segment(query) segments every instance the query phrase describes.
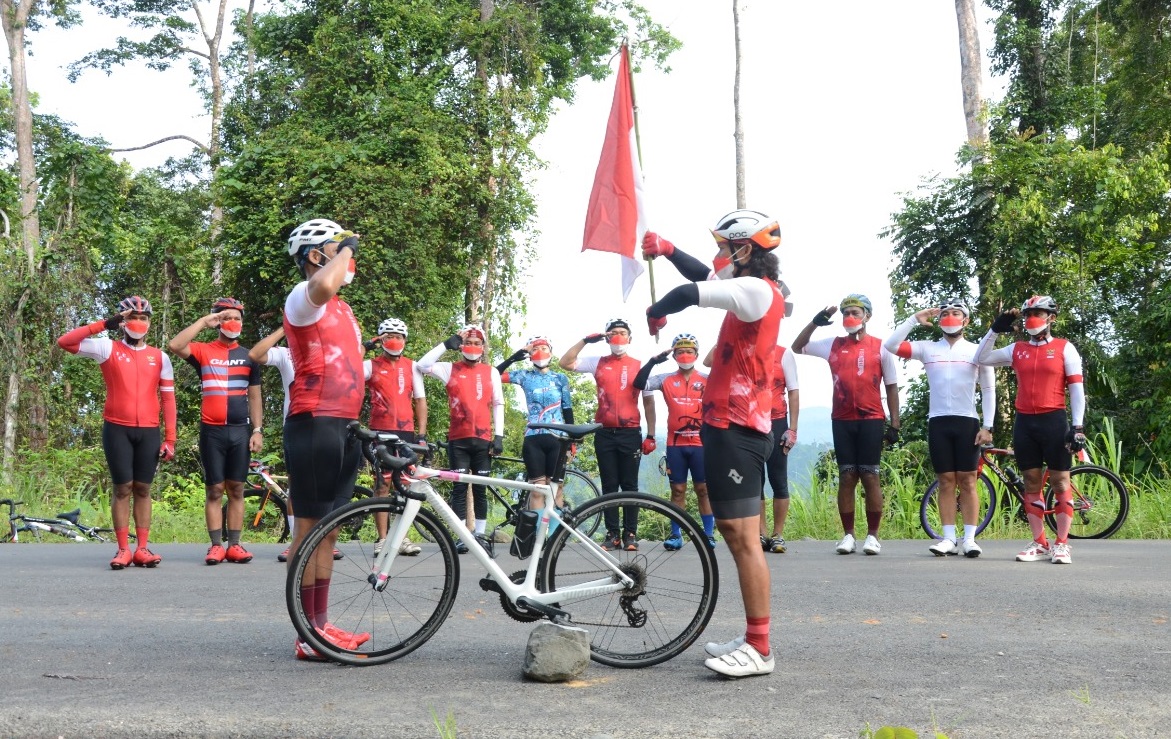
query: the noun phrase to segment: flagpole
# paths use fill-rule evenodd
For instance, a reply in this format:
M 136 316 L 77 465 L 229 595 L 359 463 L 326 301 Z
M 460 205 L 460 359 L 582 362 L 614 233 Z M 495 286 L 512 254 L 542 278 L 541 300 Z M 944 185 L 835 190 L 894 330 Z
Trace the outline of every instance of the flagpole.
M 638 116 L 638 107 L 634 84 L 633 68 L 628 59 L 627 69 L 631 94 L 631 98 L 635 139 L 640 171 L 643 172 L 643 160 L 641 150 L 641 143 Z M 656 295 L 653 268 L 653 260 L 647 259 L 647 265 L 650 291 L 651 303 L 656 302 Z M 629 50 L 628 39 L 624 38 L 621 49 L 629 58 Z M 636 244 L 636 248 L 641 248 L 641 245 Z

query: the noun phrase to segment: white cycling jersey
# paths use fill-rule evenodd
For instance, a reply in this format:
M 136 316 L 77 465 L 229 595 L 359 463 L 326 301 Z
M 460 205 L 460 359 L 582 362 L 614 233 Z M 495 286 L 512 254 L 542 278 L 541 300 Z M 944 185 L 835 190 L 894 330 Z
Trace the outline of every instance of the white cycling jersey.
M 981 406 L 985 427 L 991 428 L 995 417 L 995 375 L 992 367 L 978 365 L 976 359 L 977 345 L 962 338 L 952 345 L 944 338 L 933 341 L 909 341 L 904 340 L 919 322 L 912 316 L 902 323 L 884 343 L 884 348 L 902 359 L 912 359 L 922 362 L 929 386 L 929 406 L 928 417 L 955 416 L 978 418 L 975 408 L 975 389 L 978 381 L 981 391 Z

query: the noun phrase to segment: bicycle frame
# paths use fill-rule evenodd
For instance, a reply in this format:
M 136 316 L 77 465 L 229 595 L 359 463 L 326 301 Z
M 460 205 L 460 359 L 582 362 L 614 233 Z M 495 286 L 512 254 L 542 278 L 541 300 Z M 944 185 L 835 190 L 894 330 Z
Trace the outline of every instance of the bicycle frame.
M 411 492 L 422 496 L 481 565 L 509 600 L 516 604 L 523 597 L 527 603 L 549 606 L 554 603 L 560 604 L 625 590 L 634 584 L 634 580 L 620 568 L 617 561 L 589 537 L 583 535 L 563 518 L 556 509 L 553 492 L 557 483 L 539 485 L 520 481 L 466 474 L 417 466 L 409 473 L 402 473 Z M 545 502 L 538 522 L 534 549 L 529 559 L 524 582 L 516 584 L 476 541 L 475 536 L 427 480 L 436 478 L 448 481 L 497 486 L 545 494 Z M 540 558 L 552 521 L 564 526 L 568 533 L 584 545 L 615 576 L 548 592 L 540 592 L 535 586 Z M 423 501 L 414 496 L 407 496 L 403 513 L 398 516 L 388 537 L 388 541 L 399 541 L 406 535 Z M 376 589 L 385 590 L 397 552 L 397 547 L 386 547 L 375 561 L 372 581 Z
M 258 464 L 254 467 L 250 466 L 249 475 L 255 475 L 261 478 L 265 494 L 258 508 L 251 526 L 253 528 L 258 528 L 270 498 L 274 494 L 285 501 L 287 510 L 288 498 L 287 493 L 279 484 L 276 479 L 269 471 L 269 467 L 264 464 Z

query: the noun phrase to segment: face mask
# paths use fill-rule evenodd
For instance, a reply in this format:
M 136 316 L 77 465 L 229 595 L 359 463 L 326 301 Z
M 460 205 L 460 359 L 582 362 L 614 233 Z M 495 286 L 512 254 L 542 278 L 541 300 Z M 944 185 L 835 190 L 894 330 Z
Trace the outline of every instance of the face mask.
M 963 327 L 963 319 L 957 317 L 952 316 L 941 318 L 939 324 L 943 332 L 949 335 L 953 335 L 962 331 Z
M 713 270 L 718 279 L 730 279 L 734 274 L 734 267 L 730 258 L 719 255 L 712 260 Z
M 149 327 L 149 321 L 138 319 L 134 319 L 125 321 L 124 326 L 125 333 L 131 338 L 137 340 L 143 338 Z
M 551 352 L 545 348 L 534 352 L 531 356 L 532 361 L 534 365 L 539 368 L 544 368 L 549 365 L 551 357 Z
M 862 329 L 865 323 L 864 320 L 855 316 L 847 316 L 843 318 L 843 326 L 847 332 L 849 334 L 853 335 Z
M 474 346 L 464 345 L 461 350 L 462 356 L 469 361 L 477 361 L 482 357 L 484 350 L 484 346 Z
M 351 258 L 348 264 L 346 273 L 342 284 L 343 286 L 351 284 L 356 274 L 356 259 Z M 322 268 L 332 261 L 332 258 L 326 257 L 324 251 L 319 251 L 325 258 L 321 264 Z
M 242 320 L 226 320 L 221 323 L 219 327 L 220 332 L 226 337 L 230 339 L 236 339 L 240 334 L 242 330 Z
M 689 370 L 693 368 L 698 355 L 693 352 L 681 352 L 675 356 L 678 367 L 683 370 Z
M 396 356 L 400 355 L 403 351 L 405 346 L 405 339 L 395 338 L 388 338 L 383 343 L 384 350 L 389 354 Z
M 1026 318 L 1025 323 L 1025 330 L 1032 336 L 1036 336 L 1044 332 L 1048 326 L 1048 319 L 1043 316 L 1031 316 Z
M 620 335 L 613 335 L 608 338 L 608 341 L 612 355 L 621 356 L 627 352 L 627 346 L 630 340 L 628 336 Z

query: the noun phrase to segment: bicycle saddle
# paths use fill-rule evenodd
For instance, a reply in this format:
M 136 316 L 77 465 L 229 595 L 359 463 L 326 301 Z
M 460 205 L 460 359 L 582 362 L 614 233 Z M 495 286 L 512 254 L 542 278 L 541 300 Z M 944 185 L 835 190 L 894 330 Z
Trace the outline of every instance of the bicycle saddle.
M 57 514 L 57 518 L 69 521 L 74 525 L 78 525 L 80 512 L 80 508 L 76 508 L 73 511 Z
M 575 440 L 579 440 L 603 427 L 602 424 L 595 423 L 589 424 L 574 424 L 536 423 L 529 423 L 527 428 L 534 429 L 545 429 L 564 432 L 568 436 Z

